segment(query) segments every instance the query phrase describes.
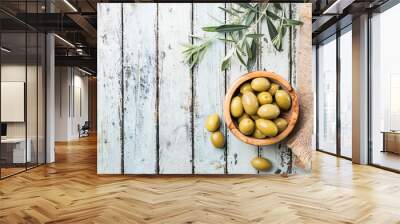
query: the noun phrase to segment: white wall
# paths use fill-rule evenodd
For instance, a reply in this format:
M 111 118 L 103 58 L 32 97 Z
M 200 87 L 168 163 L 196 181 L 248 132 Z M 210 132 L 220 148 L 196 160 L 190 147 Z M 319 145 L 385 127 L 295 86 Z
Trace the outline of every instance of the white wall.
M 84 122 L 88 120 L 88 78 L 81 72 L 78 69 L 70 67 L 56 67 L 55 100 L 55 141 L 67 141 L 79 138 L 78 125 L 83 125 Z

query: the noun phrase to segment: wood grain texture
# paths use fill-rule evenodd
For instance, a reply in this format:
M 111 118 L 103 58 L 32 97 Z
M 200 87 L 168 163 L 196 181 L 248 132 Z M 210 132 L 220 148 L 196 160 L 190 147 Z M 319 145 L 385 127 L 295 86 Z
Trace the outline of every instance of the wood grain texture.
M 262 70 L 275 72 L 280 75 L 284 78 L 289 81 L 291 77 L 290 68 L 290 62 L 291 58 L 290 49 L 290 36 L 288 31 L 282 41 L 282 45 L 283 47 L 282 51 L 277 51 L 274 47 L 271 40 L 268 35 L 268 40 L 262 42 L 261 49 L 260 60 L 259 65 Z M 287 147 L 284 141 L 280 143 L 275 145 L 265 146 L 260 147 L 260 156 L 267 158 L 271 161 L 273 165 L 272 169 L 268 171 L 262 173 L 290 173 L 291 163 L 291 153 Z M 261 33 L 268 33 L 268 27 L 265 20 L 259 28 Z M 290 13 L 289 3 L 284 3 L 286 4 L 281 4 L 288 18 Z M 275 23 L 278 21 L 272 21 Z
M 246 144 L 238 139 L 229 131 L 227 134 L 227 169 L 228 173 L 233 174 L 253 174 L 258 172 L 250 165 L 251 158 L 252 159 L 258 155 L 258 147 L 253 145 Z M 232 85 L 236 79 L 247 73 L 247 69 L 241 65 L 239 61 L 234 57 L 229 68 L 226 73 L 227 85 L 228 87 Z M 228 6 L 228 7 L 232 6 L 232 3 L 228 4 Z
M 99 32 L 97 57 L 102 60 L 98 60 L 98 73 L 97 77 L 98 83 L 98 106 L 97 108 L 98 114 L 98 174 L 121 174 L 122 126 L 122 53 L 122 34 L 121 30 L 122 24 L 122 4 L 99 4 L 98 9 L 98 34 Z
M 199 174 L 223 174 L 225 171 L 225 162 L 226 164 L 225 152 L 226 148 L 220 149 L 213 147 L 210 140 L 210 134 L 204 127 L 205 121 L 208 115 L 216 113 L 220 115 L 221 123 L 220 131 L 225 132 L 225 128 L 222 117 L 223 111 L 222 104 L 225 93 L 225 72 L 221 71 L 220 64 L 225 55 L 225 44 L 222 42 L 215 42 L 209 49 L 208 53 L 194 71 L 193 77 L 194 81 L 194 142 L 194 173 Z M 193 4 L 194 11 L 193 14 L 193 35 L 201 37 L 207 36 L 210 34 L 203 31 L 202 27 L 215 23 L 215 19 L 225 20 L 225 13 L 217 7 L 224 7 L 224 4 L 219 3 L 215 4 L 208 4 L 200 3 L 198 4 Z
M 124 75 L 124 162 L 126 160 L 124 172 L 127 174 L 151 174 L 156 173 L 157 161 L 157 128 L 157 63 L 157 6 L 154 2 L 147 4 L 123 4 L 123 13 L 124 17 L 123 21 Z M 132 19 L 137 16 L 141 20 Z
M 100 27 L 99 34 L 99 47 L 108 47 L 99 51 L 99 58 L 105 78 L 116 78 L 109 83 L 104 78 L 102 83 L 108 92 L 99 93 L 100 104 L 107 102 L 114 102 L 101 109 L 104 117 L 99 114 L 99 122 L 106 117 L 103 130 L 99 128 L 99 137 L 104 141 L 99 143 L 99 152 L 99 157 L 100 169 L 110 166 L 116 160 L 116 166 L 128 173 L 137 174 L 143 173 L 178 174 L 196 173 L 201 174 L 247 174 L 258 173 L 250 164 L 251 159 L 259 155 L 267 158 L 273 163 L 273 169 L 266 173 L 290 174 L 296 170 L 293 162 L 295 158 L 284 142 L 273 146 L 261 147 L 245 144 L 221 126 L 221 130 L 226 136 L 225 150 L 212 147 L 209 140 L 210 134 L 204 128 L 204 120 L 210 113 L 217 113 L 222 117 L 223 96 L 226 89 L 238 78 L 247 73 L 247 69 L 241 66 L 238 60 L 234 58 L 229 69 L 225 72 L 220 72 L 220 63 L 228 46 L 221 42 L 214 43 L 198 67 L 191 71 L 184 62 L 182 45 L 191 42 L 190 34 L 203 35 L 202 27 L 219 24 L 216 20 L 224 20 L 226 14 L 217 7 L 224 3 L 174 4 L 125 3 L 123 14 L 112 13 L 109 8 L 99 11 L 100 25 L 105 24 L 112 27 L 113 33 L 111 34 L 109 27 Z M 283 51 L 279 52 L 274 49 L 270 40 L 263 42 L 257 64 L 252 70 L 269 70 L 277 73 L 297 84 L 298 52 L 302 51 L 298 44 L 300 33 L 294 31 L 284 36 Z M 123 62 L 124 66 L 122 75 L 116 70 L 118 65 L 123 66 L 117 53 L 118 49 L 120 54 L 124 54 Z M 263 33 L 267 33 L 266 24 L 262 24 L 259 28 Z M 290 16 L 290 4 L 282 4 Z M 118 153 L 109 160 L 108 155 L 111 151 Z M 120 111 L 122 99 L 124 106 L 124 112 Z M 123 21 L 107 21 L 110 20 L 120 20 L 123 16 Z M 107 40 L 112 34 L 115 38 Z M 107 107 L 112 107 L 111 114 Z M 122 42 L 124 46 L 117 46 Z M 123 76 L 124 80 L 117 80 Z M 111 44 L 105 45 L 108 40 Z
M 161 174 L 188 174 L 192 173 L 192 81 L 191 71 L 184 61 L 182 44 L 189 43 L 192 30 L 191 22 L 192 14 L 192 4 L 186 3 L 179 4 L 169 3 L 159 4 L 159 17 L 158 24 L 159 36 L 158 43 L 159 53 L 158 57 L 159 65 L 159 121 L 159 165 Z
M 303 223 L 324 223 L 328 224 L 347 223 L 378 223 L 391 224 L 399 223 L 400 197 L 400 175 L 372 167 L 353 164 L 347 160 L 316 152 L 313 161 L 313 172 L 308 175 L 295 175 L 288 178 L 277 176 L 240 175 L 230 176 L 160 176 L 148 175 L 144 176 L 96 175 L 96 140 L 94 136 L 76 141 L 56 145 L 56 163 L 42 166 L 10 178 L 0 181 L 0 224 L 21 223 L 234 223 L 278 223 L 282 224 Z

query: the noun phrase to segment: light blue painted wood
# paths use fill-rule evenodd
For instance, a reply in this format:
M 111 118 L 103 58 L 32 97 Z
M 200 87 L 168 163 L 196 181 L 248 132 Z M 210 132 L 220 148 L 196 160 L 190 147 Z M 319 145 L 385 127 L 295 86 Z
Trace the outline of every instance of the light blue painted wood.
M 157 141 L 154 141 L 157 137 L 157 67 L 156 63 L 157 59 L 157 5 L 154 3 L 142 4 L 129 3 L 123 5 L 123 40 L 124 56 L 123 60 L 124 68 L 124 159 L 124 170 L 125 174 L 153 174 L 157 172 Z M 141 18 L 139 20 L 131 18 Z
M 232 174 L 253 174 L 258 173 L 250 164 L 251 159 L 259 155 L 270 159 L 274 168 L 267 173 L 274 173 L 278 170 L 285 172 L 293 165 L 293 159 L 284 142 L 279 146 L 258 147 L 246 144 L 240 141 L 222 126 L 220 130 L 227 136 L 226 157 L 224 149 L 216 149 L 212 147 L 209 138 L 210 134 L 204 128 L 204 120 L 209 114 L 218 113 L 222 117 L 223 98 L 225 93 L 225 83 L 228 88 L 233 82 L 247 71 L 235 58 L 232 62 L 230 69 L 225 72 L 220 71 L 220 63 L 225 53 L 225 43 L 218 42 L 211 46 L 200 65 L 192 72 L 184 62 L 182 45 L 192 41 L 189 36 L 192 32 L 198 36 L 204 35 L 201 27 L 218 24 L 212 17 L 224 20 L 225 14 L 217 7 L 225 5 L 221 3 L 206 4 L 174 3 L 157 4 L 153 3 L 126 3 L 122 4 L 99 4 L 98 67 L 98 119 L 99 131 L 98 170 L 99 174 L 112 173 L 120 173 L 123 165 L 124 173 L 139 174 L 149 174 L 156 173 L 159 166 L 159 174 L 221 174 L 225 172 Z M 284 51 L 276 52 L 270 43 L 263 43 L 257 69 L 274 71 L 289 79 L 290 55 L 299 50 L 295 44 L 289 53 L 289 34 L 284 39 Z M 261 28 L 263 32 L 267 32 L 265 23 Z M 121 158 L 123 149 L 123 161 Z
M 251 165 L 250 161 L 258 155 L 258 147 L 256 146 L 247 144 L 241 141 L 229 131 L 227 134 L 227 143 L 228 147 L 227 152 L 227 165 L 228 173 L 233 174 L 254 174 L 258 172 Z M 227 88 L 233 84 L 237 79 L 248 72 L 246 68 L 240 64 L 239 60 L 236 59 L 236 57 L 233 57 L 230 68 L 227 71 Z M 237 8 L 236 4 L 227 4 L 230 8 L 232 5 Z
M 97 158 L 98 162 L 97 171 L 100 174 L 121 174 L 122 128 L 122 38 L 122 21 L 121 17 L 122 9 L 122 4 L 98 4 L 98 49 L 97 53 L 98 61 L 97 85 L 98 97 L 97 105 L 98 119 L 98 149 Z
M 208 115 L 216 113 L 220 115 L 221 123 L 220 131 L 225 133 L 225 128 L 222 115 L 223 113 L 223 103 L 225 92 L 225 72 L 221 71 L 220 64 L 225 55 L 225 44 L 221 41 L 210 46 L 209 51 L 198 66 L 195 68 L 193 76 L 194 82 L 194 170 L 196 174 L 223 174 L 225 171 L 225 148 L 219 149 L 213 147 L 210 141 L 210 133 L 204 128 L 204 124 Z M 195 36 L 204 37 L 211 34 L 203 31 L 202 27 L 208 26 L 215 23 L 215 18 L 224 21 L 225 13 L 217 7 L 224 7 L 224 3 L 209 4 L 199 3 L 193 5 L 194 9 L 193 28 Z M 196 38 L 195 43 L 200 43 Z
M 192 4 L 188 3 L 183 3 L 179 4 L 173 3 L 166 3 L 164 4 L 159 4 L 159 16 L 158 24 L 159 36 L 158 40 L 159 82 L 159 148 L 159 166 L 161 174 L 192 174 L 192 168 L 192 78 L 190 68 L 184 63 L 183 49 L 182 45 L 191 41 L 189 36 L 192 32 Z
M 260 61 L 259 65 L 262 70 L 268 71 L 272 71 L 280 75 L 288 81 L 291 74 L 290 75 L 290 47 L 289 30 L 283 39 L 283 51 L 277 51 L 272 44 L 272 41 L 268 38 L 268 42 L 262 41 L 261 50 Z M 272 169 L 266 172 L 260 172 L 263 173 L 273 173 L 277 171 L 282 172 L 286 172 L 291 161 L 291 155 L 286 146 L 285 142 L 283 140 L 281 143 L 273 145 L 260 147 L 260 156 L 268 159 L 271 161 L 273 166 Z M 261 33 L 268 33 L 266 21 L 264 21 L 260 27 Z M 290 11 L 289 6 L 290 4 L 281 4 L 285 10 L 287 16 Z

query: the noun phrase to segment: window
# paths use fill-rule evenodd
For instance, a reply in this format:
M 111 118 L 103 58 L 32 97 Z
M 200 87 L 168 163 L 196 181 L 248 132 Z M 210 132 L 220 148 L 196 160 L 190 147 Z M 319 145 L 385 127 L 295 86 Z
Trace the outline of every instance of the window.
M 399 99 L 400 91 L 400 65 L 398 57 L 400 50 L 400 43 L 399 45 L 400 34 L 397 29 L 400 18 L 400 5 L 397 5 L 381 13 L 373 15 L 371 19 L 371 64 L 372 68 L 371 73 L 371 98 L 370 96 L 371 111 L 370 118 L 371 122 L 370 137 L 372 142 L 371 161 L 373 164 L 397 170 L 400 170 L 400 103 Z
M 318 103 L 317 107 L 318 113 L 318 124 L 317 122 L 318 130 L 318 143 L 317 147 L 320 150 L 332 153 L 336 153 L 336 82 L 337 73 L 336 68 L 336 40 L 334 36 L 318 46 L 318 52 L 318 91 Z
M 1 11 L 0 16 L 5 21 L 9 21 L 9 23 L 0 23 L 0 88 L 2 103 L 0 104 L 2 137 L 0 147 L 0 179 L 10 176 L 45 163 L 45 60 L 46 56 L 45 47 L 46 41 L 45 34 L 22 23 L 10 23 L 15 19 L 6 14 Z M 21 17 L 25 13 L 41 13 L 43 9 L 44 1 L 32 1 L 30 2 L 18 2 L 17 7 L 13 7 Z M 17 6 L 12 2 L 6 2 L 0 1 L 0 6 Z
M 318 45 L 317 50 L 316 63 L 317 79 L 317 103 L 316 107 L 317 111 L 317 120 L 316 124 L 317 130 L 317 149 L 326 152 L 346 158 L 351 159 L 352 155 L 352 26 L 349 25 Z
M 340 41 L 340 154 L 345 157 L 352 158 L 352 38 L 351 25 L 341 32 Z

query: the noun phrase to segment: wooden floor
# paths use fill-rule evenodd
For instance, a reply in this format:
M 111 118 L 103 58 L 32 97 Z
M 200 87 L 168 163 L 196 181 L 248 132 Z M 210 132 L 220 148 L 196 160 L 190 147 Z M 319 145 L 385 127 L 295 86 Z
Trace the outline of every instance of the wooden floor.
M 10 176 L 17 173 L 25 171 L 27 169 L 24 167 L 22 168 L 1 168 L 1 175 L 2 179 L 4 177 Z
M 320 153 L 315 154 L 312 174 L 304 176 L 295 176 L 287 178 L 276 176 L 195 176 L 173 177 L 135 176 L 96 176 L 96 142 L 94 137 L 67 144 L 57 144 L 56 164 L 40 167 L 4 180 L 0 181 L 0 223 L 172 223 L 372 223 L 377 224 L 400 223 L 400 175 L 372 167 L 353 165 L 348 161 Z

